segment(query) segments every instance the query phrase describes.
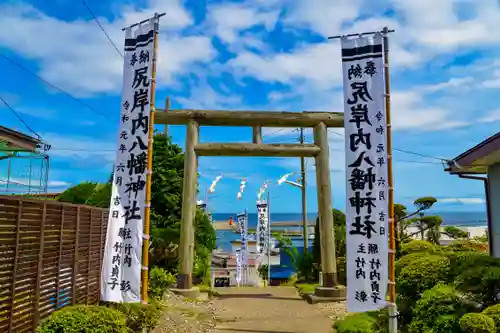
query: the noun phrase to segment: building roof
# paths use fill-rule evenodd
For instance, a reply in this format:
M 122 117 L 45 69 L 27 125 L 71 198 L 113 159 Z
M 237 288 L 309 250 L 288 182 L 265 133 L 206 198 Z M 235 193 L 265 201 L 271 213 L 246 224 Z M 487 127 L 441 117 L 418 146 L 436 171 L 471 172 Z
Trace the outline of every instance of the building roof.
M 453 174 L 482 174 L 487 173 L 488 167 L 494 164 L 500 163 L 500 132 L 499 132 L 456 157 L 452 161 L 448 162 L 449 166 L 450 167 L 445 170 Z
M 35 152 L 41 142 L 39 139 L 35 138 L 14 130 L 1 126 L 0 127 L 0 151 L 24 151 Z

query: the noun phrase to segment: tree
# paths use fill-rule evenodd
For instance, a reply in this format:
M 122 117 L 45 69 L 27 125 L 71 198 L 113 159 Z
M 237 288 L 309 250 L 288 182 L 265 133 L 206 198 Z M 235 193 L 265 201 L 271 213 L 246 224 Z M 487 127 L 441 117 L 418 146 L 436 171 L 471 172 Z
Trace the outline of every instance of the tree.
M 335 243 L 336 257 L 341 258 L 346 256 L 346 218 L 345 214 L 341 211 L 334 208 L 332 212 L 334 220 L 334 229 Z M 318 270 L 320 270 L 321 264 L 320 224 L 319 217 L 316 219 L 315 232 L 315 236 L 313 242 L 313 259 L 314 263 Z
M 394 207 L 395 226 L 396 234 L 395 236 L 396 240 L 396 257 L 400 257 L 401 243 L 402 239 L 407 238 L 405 232 L 408 227 L 413 222 L 409 218 L 431 208 L 437 201 L 437 199 L 433 197 L 422 197 L 415 200 L 414 203 L 417 209 L 414 212 L 410 213 L 407 212 L 407 208 L 403 205 L 399 204 L 395 204 Z
M 152 245 L 151 249 L 152 257 L 151 264 L 160 266 L 173 272 L 177 268 L 178 260 L 178 248 L 180 241 L 180 234 L 184 156 L 180 147 L 171 142 L 171 138 L 162 134 L 156 134 L 154 138 L 153 157 L 152 195 L 151 206 L 151 233 Z M 195 216 L 195 263 L 197 274 L 202 275 L 206 273 L 206 262 L 216 245 L 216 233 L 207 215 L 198 209 Z
M 84 182 L 77 185 L 67 189 L 60 194 L 57 198 L 58 201 L 71 203 L 76 204 L 86 204 L 88 199 L 93 195 L 95 189 L 98 184 L 95 182 Z

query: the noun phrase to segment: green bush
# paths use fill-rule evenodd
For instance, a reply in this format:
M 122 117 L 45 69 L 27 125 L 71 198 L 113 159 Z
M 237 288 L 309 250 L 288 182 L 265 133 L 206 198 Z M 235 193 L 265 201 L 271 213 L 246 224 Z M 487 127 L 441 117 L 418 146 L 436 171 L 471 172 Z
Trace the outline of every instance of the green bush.
M 445 234 L 449 237 L 454 239 L 467 238 L 469 233 L 457 227 L 453 226 L 447 226 L 445 227 L 444 228 L 444 234 Z
M 468 313 L 463 316 L 459 321 L 460 327 L 464 333 L 495 333 L 495 323 L 493 319 L 483 314 L 475 313 Z
M 154 267 L 154 268 L 150 270 L 149 275 L 148 288 L 148 292 L 151 297 L 157 300 L 161 300 L 164 294 L 167 290 L 169 288 L 176 284 L 176 277 L 169 272 L 163 269 L 158 267 Z
M 428 254 L 425 256 L 417 256 L 412 258 L 407 264 L 407 265 L 401 268 L 397 278 L 397 290 L 402 296 L 407 297 L 416 301 L 424 291 L 431 288 L 439 282 L 450 282 L 450 263 L 448 258 L 443 256 Z
M 402 244 L 401 247 L 401 255 L 405 256 L 406 255 L 413 253 L 420 252 L 435 252 L 439 249 L 436 245 L 424 240 L 411 240 L 410 242 Z
M 160 303 L 155 302 L 145 305 L 138 303 L 121 303 L 109 305 L 114 308 L 115 308 L 126 316 L 126 325 L 129 333 L 142 332 L 151 332 L 155 328 L 159 321 L 161 317 L 163 308 Z
M 447 252 L 445 255 L 450 259 L 451 273 L 453 276 L 457 276 L 463 272 L 474 267 L 479 266 L 490 266 L 494 264 L 494 260 L 486 253 L 479 252 L 473 251 L 460 251 L 456 252 Z
M 470 268 L 462 272 L 456 279 L 457 288 L 462 291 L 468 294 L 471 299 L 485 306 L 488 306 L 496 304 L 500 302 L 500 300 L 498 296 L 500 292 L 500 267 L 496 266 L 478 266 L 476 267 Z
M 500 304 L 496 304 L 485 309 L 482 313 L 482 314 L 486 315 L 494 320 L 497 333 L 500 333 Z
M 484 252 L 488 252 L 488 244 L 486 243 L 474 240 L 455 240 L 448 245 L 444 247 L 443 246 L 444 250 L 447 250 L 455 252 L 462 251 L 471 251 Z
M 440 333 L 457 333 L 461 332 L 459 322 L 460 319 L 465 310 L 461 300 L 461 295 L 452 286 L 439 283 L 434 287 L 424 292 L 420 300 L 417 301 L 413 309 L 413 317 L 408 328 L 408 333 L 421 333 L 425 332 Z
M 372 317 L 369 313 L 357 313 L 350 315 L 346 316 L 345 318 L 334 323 L 334 327 L 338 333 L 376 333 L 375 329 L 376 319 Z
M 347 286 L 346 264 L 346 258 L 344 257 L 340 257 L 338 258 L 337 259 L 337 269 L 338 279 L 338 283 L 345 286 L 346 284 Z
M 57 333 L 61 332 L 68 333 L 127 333 L 126 318 L 124 314 L 116 310 L 101 306 L 69 306 L 53 313 L 41 323 L 37 329 L 37 333 Z

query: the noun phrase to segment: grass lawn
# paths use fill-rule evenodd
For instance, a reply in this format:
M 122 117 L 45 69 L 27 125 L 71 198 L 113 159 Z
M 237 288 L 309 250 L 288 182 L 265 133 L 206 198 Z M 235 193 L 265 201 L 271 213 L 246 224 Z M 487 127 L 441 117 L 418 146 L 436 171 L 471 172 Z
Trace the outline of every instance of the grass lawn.
M 315 292 L 315 287 L 319 286 L 319 283 L 298 283 L 295 285 L 298 290 L 300 294 L 304 294 L 313 293 Z

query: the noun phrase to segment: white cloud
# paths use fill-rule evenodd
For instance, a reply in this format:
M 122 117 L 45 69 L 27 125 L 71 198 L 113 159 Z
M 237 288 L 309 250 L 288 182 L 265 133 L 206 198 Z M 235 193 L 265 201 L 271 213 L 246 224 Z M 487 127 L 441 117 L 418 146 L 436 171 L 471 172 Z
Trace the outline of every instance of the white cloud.
M 2 4 L 0 10 L 3 14 L 0 18 L 0 45 L 11 49 L 26 58 L 38 61 L 40 75 L 49 81 L 79 96 L 85 96 L 98 93 L 114 93 L 120 90 L 121 84 L 123 61 L 93 21 L 76 20 L 69 22 L 48 15 L 36 8 L 28 5 L 18 5 Z M 131 7 L 122 8 L 115 21 L 109 22 L 104 18 L 99 18 L 108 33 L 121 50 L 124 38 L 121 28 L 127 24 L 146 18 L 155 11 L 168 13 L 168 18 L 163 18 L 160 25 L 164 33 L 159 35 L 158 82 L 160 86 L 173 82 L 174 76 L 190 72 L 192 63 L 209 61 L 215 54 L 209 38 L 202 36 L 181 36 L 178 31 L 193 22 L 178 0 L 161 2 L 157 0 L 151 0 L 148 8 L 138 9 Z
M 393 124 L 395 130 L 410 129 L 418 129 L 423 131 L 449 129 L 464 126 L 468 124 L 467 122 L 458 120 L 449 120 L 458 118 L 455 115 L 452 119 L 450 110 L 437 107 L 426 107 L 421 94 L 420 94 L 415 91 L 400 91 L 391 93 Z
M 97 163 L 110 163 L 114 161 L 116 152 L 116 140 L 101 140 L 88 136 L 64 136 L 54 133 L 48 133 L 41 133 L 46 143 L 51 144 L 51 149 L 48 151 L 48 155 L 52 157 L 59 157 L 76 160 L 93 160 Z
M 245 51 L 239 54 L 227 64 L 233 68 L 237 75 L 248 77 L 254 77 L 262 81 L 280 83 L 291 85 L 300 81 L 313 85 L 319 89 L 327 89 L 332 87 L 341 83 L 342 79 L 342 74 L 340 70 L 340 50 L 338 46 L 333 43 L 322 43 L 320 44 L 305 44 L 298 48 L 292 53 L 279 53 L 262 56 L 251 52 Z
M 478 122 L 482 123 L 486 123 L 495 122 L 500 120 L 500 109 L 496 109 L 496 110 L 491 111 L 486 115 L 478 120 Z
M 442 199 L 439 199 L 438 202 L 441 203 L 457 203 L 467 205 L 484 204 L 485 202 L 486 201 L 482 198 L 446 198 Z
M 209 12 L 211 16 L 211 20 L 217 35 L 223 42 L 231 44 L 237 41 L 240 37 L 240 33 L 252 27 L 263 25 L 268 31 L 273 30 L 279 15 L 279 10 L 274 8 L 269 8 L 266 6 L 251 6 L 250 3 L 239 4 L 233 3 L 228 4 L 221 4 L 210 7 Z
M 470 76 L 466 76 L 468 77 L 461 77 L 451 78 L 448 80 L 444 82 L 439 83 L 422 87 L 421 90 L 425 92 L 434 92 L 446 90 L 451 89 L 461 88 L 465 88 L 469 87 L 473 84 L 475 83 L 475 79 Z
M 358 15 L 362 0 L 339 0 L 335 1 L 327 0 L 309 0 L 307 1 L 296 1 L 291 7 L 285 19 L 285 24 L 292 28 L 295 27 L 309 28 L 325 36 L 338 34 L 344 24 L 352 22 Z
M 71 183 L 65 181 L 59 180 L 50 180 L 52 181 L 48 181 L 47 185 L 49 186 L 47 187 L 54 188 L 67 187 L 71 185 Z

